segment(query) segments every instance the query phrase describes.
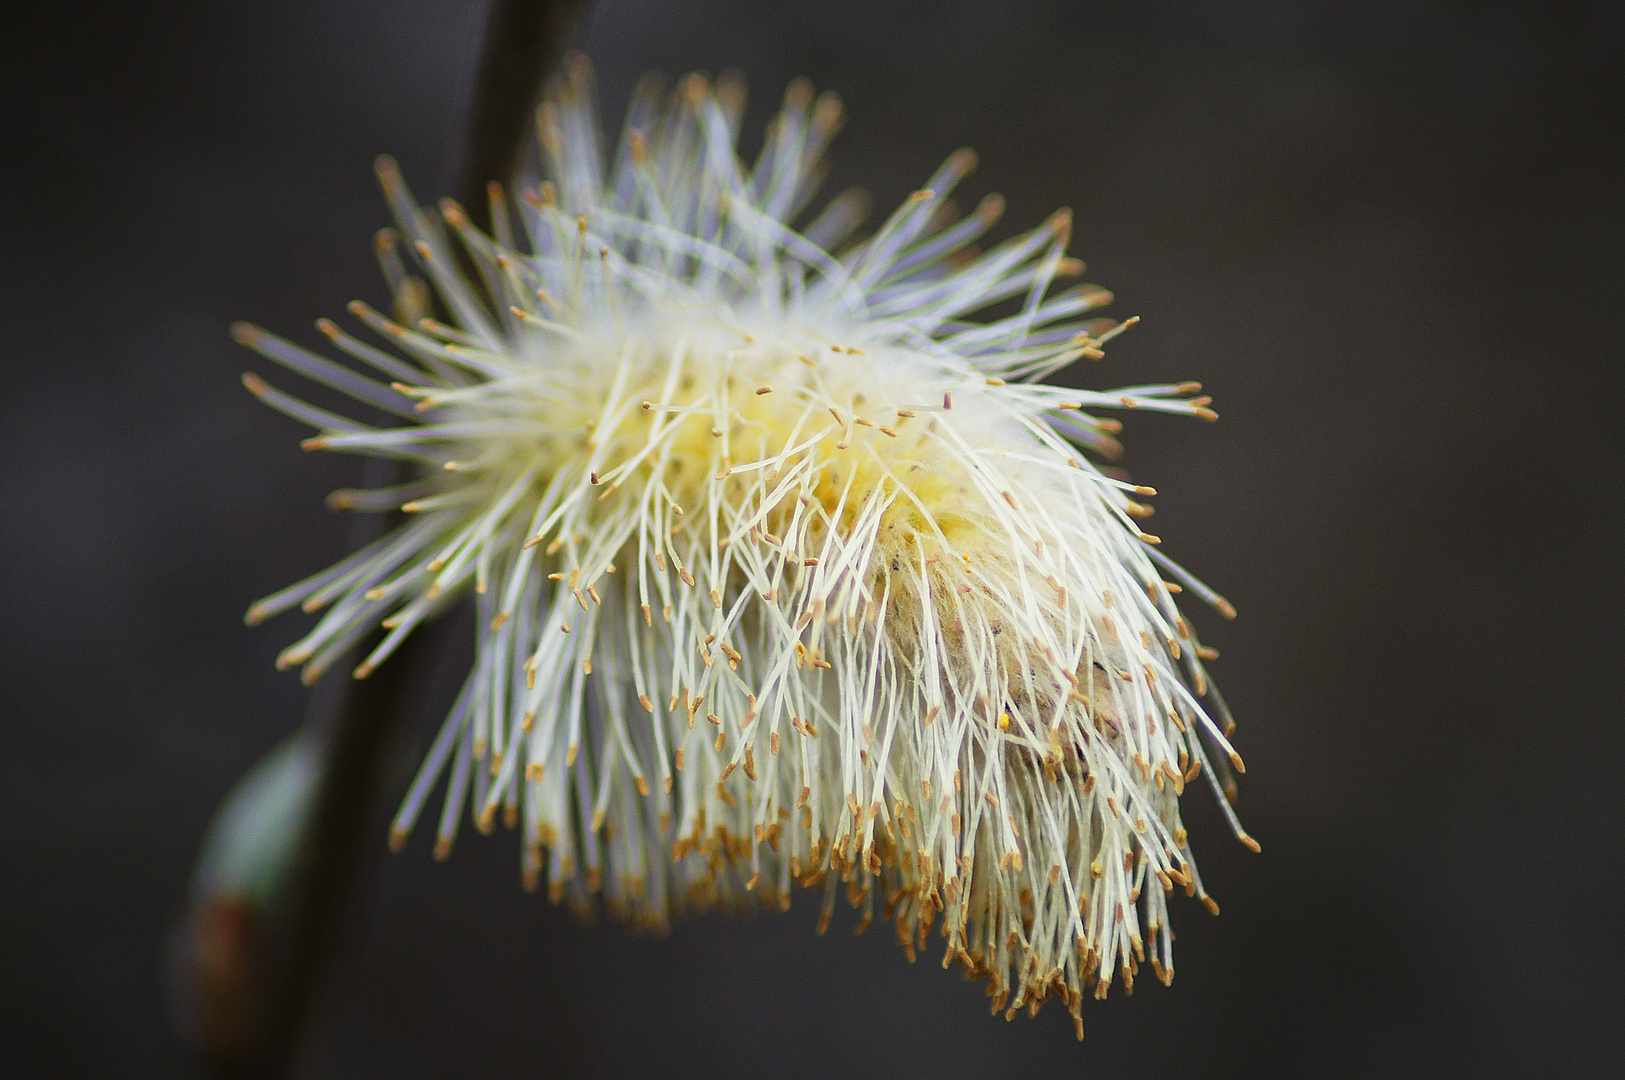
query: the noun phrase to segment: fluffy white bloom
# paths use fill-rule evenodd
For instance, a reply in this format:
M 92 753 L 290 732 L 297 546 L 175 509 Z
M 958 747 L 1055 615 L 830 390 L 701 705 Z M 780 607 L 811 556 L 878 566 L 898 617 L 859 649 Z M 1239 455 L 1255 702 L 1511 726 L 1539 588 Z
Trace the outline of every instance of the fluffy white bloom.
M 653 81 L 638 90 L 612 165 L 606 168 L 584 63 L 577 61 L 540 113 L 547 181 L 512 208 L 493 187 L 494 236 L 478 233 L 455 204 L 420 210 L 387 159 L 379 171 L 401 232 L 381 234 L 380 251 L 398 300 L 394 320 L 358 303 L 350 310 L 397 350 L 386 353 L 321 322 L 335 347 L 384 376 L 378 382 L 250 326 L 236 328 L 244 345 L 403 421 L 380 428 L 327 413 L 247 378 L 265 402 L 321 430 L 304 445 L 406 460 L 419 474 L 399 488 L 336 493 L 339 506 L 409 512 L 408 523 L 328 570 L 254 605 L 250 622 L 298 605 L 328 612 L 281 660 L 313 677 L 379 626 L 389 630 L 354 674 L 365 677 L 418 625 L 473 591 L 479 613 L 477 661 L 395 822 L 398 847 L 442 776 L 449 777 L 438 854 L 448 850 L 464 805 L 487 830 L 498 812 L 522 827 L 525 880 L 582 904 L 601 889 L 611 907 L 640 924 L 664 927 L 673 911 L 760 898 L 788 906 L 792 886 L 823 883 L 826 920 L 840 881 L 867 922 L 878 897 L 910 955 L 939 924 L 952 959 L 988 980 L 996 1010 L 1061 995 L 1076 1016 L 1086 987 L 1102 996 L 1117 971 L 1127 985 L 1146 955 L 1165 980 L 1172 972 L 1166 898 L 1177 885 L 1208 902 L 1187 847 L 1177 797 L 1198 772 L 1226 768 L 1228 719 L 1165 574 L 1230 615 L 1227 604 L 1160 555 L 1136 523 L 1149 491 L 1099 472 L 1077 448 L 1114 454 L 1117 424 L 1094 410 L 1132 408 L 1214 417 L 1192 383 L 1085 392 L 1036 381 L 1099 348 L 1120 326 L 1077 319 L 1110 298 L 1092 285 L 1052 293 L 1051 283 L 1082 268 L 1066 255 L 1069 213 L 983 253 L 969 247 L 1000 215 L 996 196 L 960 218 L 946 198 L 975 160 L 961 150 L 867 239 L 848 244 L 862 201 L 843 195 L 799 229 L 841 108 L 796 82 L 753 168 L 735 155 L 742 88 L 689 76 L 668 98 Z M 415 259 L 456 325 L 427 319 L 428 288 L 404 268 L 398 246 Z M 1005 300 L 1001 318 L 973 317 Z

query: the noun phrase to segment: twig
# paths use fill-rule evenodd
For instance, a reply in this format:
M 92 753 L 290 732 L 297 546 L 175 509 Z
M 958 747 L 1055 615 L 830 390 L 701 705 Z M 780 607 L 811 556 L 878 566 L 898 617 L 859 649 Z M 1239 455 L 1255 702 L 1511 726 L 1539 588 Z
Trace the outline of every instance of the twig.
M 233 1007 L 246 1001 L 247 1011 L 225 1038 L 207 1029 L 210 1018 L 191 1017 L 204 1051 L 219 1074 L 244 1080 L 272 1080 L 292 1074 L 314 1005 L 339 949 L 347 902 L 372 846 L 364 831 L 378 799 L 410 676 L 425 658 L 444 651 L 447 626 L 456 620 L 442 618 L 437 626 L 418 630 L 365 681 L 348 678 L 355 657 L 336 665 L 312 697 L 306 732 L 320 740 L 320 762 L 304 838 L 284 889 L 282 913 L 252 912 L 233 994 Z M 585 5 L 584 0 L 494 0 L 490 5 L 455 189 L 476 223 L 489 227 L 486 182 L 512 178 L 547 76 L 556 64 Z M 192 1001 L 193 1011 L 219 1013 L 219 1003 Z M 356 655 L 366 655 L 377 639 L 360 645 Z M 192 988 L 194 999 L 214 988 Z
M 455 195 L 477 226 L 490 228 L 486 185 L 490 180 L 509 180 L 517 169 L 522 148 L 534 122 L 534 111 L 541 98 L 547 75 L 558 62 L 586 4 L 582 0 L 493 0 L 488 16 L 469 117 L 462 148 Z

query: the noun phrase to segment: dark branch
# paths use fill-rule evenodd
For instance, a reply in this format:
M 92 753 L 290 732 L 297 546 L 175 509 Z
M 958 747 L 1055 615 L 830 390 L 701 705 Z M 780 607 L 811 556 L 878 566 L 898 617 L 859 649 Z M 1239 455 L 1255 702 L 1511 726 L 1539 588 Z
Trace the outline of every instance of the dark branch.
M 420 629 L 365 681 L 349 678 L 357 657 L 377 646 L 376 634 L 345 662 L 336 664 L 313 696 L 306 729 L 321 741 L 321 764 L 309 826 L 279 912 L 259 912 L 263 923 L 250 926 L 253 954 L 235 974 L 253 1019 L 223 1040 L 202 1032 L 202 1049 L 222 1076 L 271 1080 L 292 1074 L 309 1019 L 341 944 L 345 908 L 374 842 L 365 831 L 381 798 L 383 779 L 410 688 L 424 687 L 420 668 L 445 652 L 451 619 L 442 618 L 436 626 Z M 491 0 L 455 192 L 478 226 L 490 227 L 486 183 L 513 179 L 547 75 L 561 57 L 585 0 Z
M 547 76 L 558 62 L 586 3 L 582 0 L 493 0 L 488 14 L 482 50 L 462 150 L 454 195 L 481 229 L 490 227 L 486 185 L 492 181 L 509 182 L 517 170 L 523 145 L 532 128 L 534 111 L 540 100 Z

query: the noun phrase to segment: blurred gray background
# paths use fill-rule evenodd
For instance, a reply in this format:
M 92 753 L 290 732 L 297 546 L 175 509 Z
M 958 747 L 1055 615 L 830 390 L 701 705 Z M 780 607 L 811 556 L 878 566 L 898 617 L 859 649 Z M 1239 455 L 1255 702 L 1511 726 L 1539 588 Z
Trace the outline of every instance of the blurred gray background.
M 910 968 L 884 926 L 854 939 L 850 914 L 818 938 L 813 895 L 780 917 L 694 919 L 655 941 L 603 922 L 588 928 L 519 888 L 515 837 L 464 835 L 449 864 L 432 863 L 424 835 L 398 858 L 377 850 L 303 1066 L 310 1077 L 744 1076 L 1435 1077 L 1621 1074 L 1621 884 L 1621 442 L 1625 21 L 1613 3 L 1233 2 L 695 4 L 602 0 L 582 35 L 612 118 L 641 71 L 741 68 L 752 90 L 747 148 L 794 74 L 843 94 L 850 113 L 827 192 L 858 183 L 893 205 L 961 144 L 983 153 L 962 201 L 998 189 L 1010 199 L 1003 235 L 1074 206 L 1074 252 L 1143 324 L 1076 378 L 1094 386 L 1199 378 L 1217 398 L 1218 425 L 1132 416 L 1125 465 L 1162 492 L 1154 532 L 1241 609 L 1234 624 L 1197 612 L 1249 766 L 1239 806 L 1262 856 L 1231 842 L 1201 790 L 1185 798 L 1202 870 L 1224 914 L 1176 903 L 1178 978 L 1086 1006 L 1083 1044 L 1055 1003 L 1035 1020 L 988 1019 L 980 987 L 939 968 L 940 943 Z M 395 153 L 422 198 L 445 190 L 478 49 L 479 3 L 221 3 L 15 5 L 4 29 L 0 397 L 0 1056 L 6 1076 L 197 1076 L 167 1028 L 159 974 L 165 937 L 210 813 L 238 775 L 301 719 L 306 692 L 271 660 L 300 633 L 298 616 L 244 629 L 247 603 L 336 559 L 348 528 L 320 499 L 359 475 L 355 460 L 300 452 L 302 430 L 244 394 L 238 373 L 265 366 L 226 338 L 239 317 L 315 345 L 312 319 L 383 297 L 369 238 L 388 218 L 371 176 L 374 154 Z

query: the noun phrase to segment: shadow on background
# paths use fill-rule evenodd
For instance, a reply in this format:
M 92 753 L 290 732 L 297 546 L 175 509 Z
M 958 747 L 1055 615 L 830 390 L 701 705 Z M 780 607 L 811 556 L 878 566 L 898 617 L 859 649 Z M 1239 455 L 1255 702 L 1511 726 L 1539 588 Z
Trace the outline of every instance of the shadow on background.
M 939 969 L 940 946 L 910 969 L 886 931 L 815 937 L 812 895 L 783 917 L 693 919 L 661 941 L 574 920 L 518 888 L 516 839 L 467 831 L 449 865 L 431 863 L 422 834 L 403 857 L 378 856 L 306 1062 L 309 1076 L 1288 1076 L 1601 1075 L 1621 1068 L 1618 790 L 1621 571 L 1618 297 L 1623 291 L 1621 15 L 1607 4 L 832 3 L 796 9 L 602 0 L 584 37 L 611 117 L 642 70 L 743 69 L 753 89 L 747 148 L 794 74 L 843 94 L 850 114 L 826 192 L 857 183 L 895 204 L 958 145 L 982 151 L 964 200 L 998 189 L 1010 199 L 1005 235 L 1075 206 L 1074 252 L 1143 324 L 1075 379 L 1095 387 L 1200 378 L 1217 398 L 1219 425 L 1130 417 L 1127 466 L 1161 490 L 1157 527 L 1169 551 L 1237 603 L 1237 622 L 1204 621 L 1249 766 L 1240 808 L 1262 856 L 1231 843 L 1202 791 L 1185 800 L 1201 867 L 1224 915 L 1176 904 L 1178 979 L 1086 1007 L 1083 1045 L 1057 1005 L 1030 1022 L 987 1019 L 979 988 Z M 355 461 L 298 452 L 299 428 L 243 394 L 236 376 L 258 362 L 226 339 L 236 317 L 319 346 L 311 320 L 382 295 L 368 241 L 388 219 L 370 172 L 375 153 L 393 152 L 425 200 L 444 189 L 477 47 L 479 6 L 420 2 L 390 5 L 205 3 L 42 9 L 19 16 L 6 43 L 2 394 L 0 795 L 11 823 L 0 837 L 0 1027 L 9 1076 L 190 1075 L 164 1020 L 159 957 L 208 816 L 235 778 L 303 715 L 304 691 L 270 662 L 299 632 L 296 617 L 244 630 L 247 603 L 334 560 L 347 529 L 319 497 L 356 479 Z

